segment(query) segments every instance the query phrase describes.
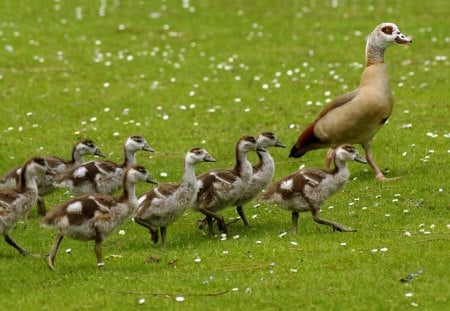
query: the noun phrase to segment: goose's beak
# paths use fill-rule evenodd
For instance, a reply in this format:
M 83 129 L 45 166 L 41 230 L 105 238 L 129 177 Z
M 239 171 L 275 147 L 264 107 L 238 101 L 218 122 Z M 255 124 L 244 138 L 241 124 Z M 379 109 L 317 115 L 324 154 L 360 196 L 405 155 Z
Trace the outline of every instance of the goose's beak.
M 400 33 L 395 39 L 395 42 L 398 44 L 404 44 L 408 45 L 412 43 L 412 39 L 410 39 L 404 35 Z

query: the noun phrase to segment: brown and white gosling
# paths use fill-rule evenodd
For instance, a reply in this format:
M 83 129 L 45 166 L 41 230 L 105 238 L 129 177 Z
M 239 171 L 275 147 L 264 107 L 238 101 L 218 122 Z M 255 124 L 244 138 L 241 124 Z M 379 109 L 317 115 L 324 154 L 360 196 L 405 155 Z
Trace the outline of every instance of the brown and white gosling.
M 199 190 L 196 201 L 194 205 L 194 210 L 201 212 L 206 216 L 208 227 L 208 232 L 211 237 L 213 234 L 213 218 L 217 221 L 219 228 L 223 233 L 227 234 L 227 226 L 223 216 L 217 213 L 219 211 L 235 203 L 238 198 L 243 194 L 250 181 L 253 174 L 252 164 L 247 159 L 247 154 L 252 151 L 265 151 L 259 147 L 255 138 L 251 136 L 243 136 L 236 144 L 235 149 L 236 165 L 230 169 L 215 169 L 203 174 L 198 177 L 199 186 Z
M 47 264 L 53 271 L 55 266 L 54 261 L 59 246 L 64 237 L 68 237 L 76 240 L 86 241 L 93 240 L 95 241 L 94 251 L 97 259 L 98 268 L 104 266 L 102 258 L 102 244 L 106 237 L 132 213 L 136 209 L 138 202 L 135 192 L 135 185 L 139 182 L 157 183 L 143 166 L 135 164 L 125 170 L 122 182 L 123 192 L 120 197 L 114 197 L 104 194 L 89 194 L 74 198 L 56 207 L 49 211 L 42 221 L 42 226 L 49 228 L 57 228 L 58 230 L 54 244 L 49 254 L 46 259 Z
M 367 39 L 366 50 L 366 66 L 362 74 L 359 87 L 355 90 L 341 95 L 325 107 L 318 116 L 300 135 L 296 143 L 292 148 L 289 156 L 297 158 L 312 150 L 323 148 L 330 148 L 326 160 L 326 168 L 328 168 L 333 157 L 334 149 L 343 143 L 360 144 L 364 148 L 367 160 L 374 172 L 377 179 L 382 180 L 387 179 L 377 165 L 372 155 L 372 141 L 375 135 L 382 127 L 388 119 L 392 111 L 393 101 L 387 69 L 384 59 L 385 50 L 390 46 L 396 44 L 409 44 L 413 42 L 402 34 L 396 25 L 392 23 L 382 23 L 376 27 Z
M 207 151 L 201 148 L 193 148 L 187 152 L 184 162 L 184 174 L 180 184 L 163 184 L 149 191 L 140 197 L 138 201 L 139 205 L 134 217 L 136 223 L 145 227 L 150 231 L 152 242 L 158 243 L 158 228 L 160 229 L 162 246 L 165 246 L 166 236 L 166 227 L 176 221 L 188 208 L 192 208 L 197 196 L 199 187 L 195 173 L 195 165 L 202 162 L 215 162 L 215 159 L 209 155 Z
M 103 157 L 105 156 L 91 139 L 84 139 L 77 142 L 72 149 L 72 156 L 70 160 L 65 160 L 56 156 L 45 156 L 43 157 L 51 168 L 56 172 L 56 175 L 61 173 L 68 169 L 85 162 L 83 157 L 86 155 L 95 155 Z M 50 175 L 40 175 L 36 178 L 38 189 L 37 210 L 40 215 L 45 215 L 46 211 L 45 202 L 43 197 L 55 191 L 56 189 L 53 184 L 55 179 L 55 175 Z M 15 167 L 3 175 L 0 179 L 0 186 L 3 188 L 15 188 L 19 184 L 21 167 Z
M 140 150 L 154 152 L 154 148 L 150 147 L 146 140 L 141 136 L 134 135 L 129 137 L 124 144 L 124 161 L 121 165 L 110 161 L 91 161 L 74 167 L 57 176 L 55 180 L 55 186 L 61 188 L 67 188 L 72 194 L 77 195 L 92 193 L 100 193 L 111 194 L 121 187 L 124 170 L 131 165 L 136 163 L 135 153 Z
M 272 132 L 262 132 L 256 139 L 259 147 L 265 151 L 258 150 L 257 153 L 259 161 L 256 165 L 253 165 L 253 174 L 249 183 L 244 192 L 234 204 L 236 206 L 237 212 L 241 218 L 245 226 L 250 226 L 245 216 L 243 205 L 244 205 L 256 197 L 272 180 L 275 173 L 275 164 L 273 158 L 267 150 L 270 147 L 277 147 L 284 148 L 286 147 Z
M 18 187 L 14 189 L 0 189 L 0 232 L 3 236 L 6 242 L 17 250 L 24 256 L 28 254 L 26 250 L 17 244 L 9 235 L 10 230 L 12 229 L 20 217 L 28 213 L 29 209 L 36 203 L 38 195 L 38 191 L 36 179 L 39 175 L 48 174 L 55 174 L 44 158 L 38 157 L 33 157 L 26 162 L 21 168 L 20 181 Z
M 310 211 L 314 220 L 319 223 L 330 226 L 335 230 L 345 232 L 356 231 L 338 223 L 321 218 L 319 214 L 321 205 L 327 198 L 343 187 L 348 180 L 350 175 L 346 162 L 352 160 L 363 163 L 368 163 L 359 154 L 357 150 L 351 145 L 345 144 L 337 147 L 334 159 L 334 163 L 335 167 L 333 171 L 328 171 L 323 169 L 305 168 L 293 173 L 274 183 L 260 196 L 260 200 L 275 203 L 278 207 L 292 211 L 292 232 L 296 234 L 299 212 L 305 212 Z

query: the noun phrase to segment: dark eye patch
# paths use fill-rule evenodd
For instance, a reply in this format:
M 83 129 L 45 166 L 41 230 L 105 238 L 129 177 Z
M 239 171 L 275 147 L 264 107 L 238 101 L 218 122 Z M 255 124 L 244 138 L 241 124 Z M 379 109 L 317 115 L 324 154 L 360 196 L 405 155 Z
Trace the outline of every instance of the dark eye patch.
M 137 142 L 140 143 L 142 143 L 144 141 L 142 137 L 138 136 L 133 136 L 132 139 Z
M 37 161 L 35 162 L 42 166 L 45 166 L 45 160 L 41 158 L 38 158 L 34 161 Z
M 391 26 L 385 26 L 381 29 L 383 33 L 390 35 L 393 33 L 393 27 Z

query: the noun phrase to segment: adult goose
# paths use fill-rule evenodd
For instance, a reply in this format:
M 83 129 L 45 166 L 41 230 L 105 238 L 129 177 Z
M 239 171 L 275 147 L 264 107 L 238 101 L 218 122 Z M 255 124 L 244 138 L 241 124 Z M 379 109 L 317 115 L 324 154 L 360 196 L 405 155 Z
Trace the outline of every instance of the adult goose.
M 411 44 L 411 40 L 401 33 L 397 26 L 392 23 L 382 23 L 376 27 L 367 39 L 366 50 L 366 66 L 362 74 L 359 87 L 355 90 L 342 95 L 327 105 L 313 122 L 303 130 L 296 143 L 292 148 L 289 156 L 299 158 L 309 151 L 317 149 L 330 147 L 325 161 L 328 168 L 333 157 L 335 148 L 343 143 L 361 144 L 365 151 L 366 159 L 373 170 L 377 179 L 382 180 L 386 179 L 373 157 L 371 144 L 376 133 L 380 130 L 391 114 L 393 102 L 387 70 L 387 66 L 384 61 L 385 50 L 390 46 L 396 44 Z

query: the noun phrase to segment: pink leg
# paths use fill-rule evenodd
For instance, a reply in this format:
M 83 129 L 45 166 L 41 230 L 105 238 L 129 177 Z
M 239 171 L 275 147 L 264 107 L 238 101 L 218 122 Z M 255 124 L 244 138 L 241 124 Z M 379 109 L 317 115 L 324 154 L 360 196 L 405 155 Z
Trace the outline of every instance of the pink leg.
M 333 148 L 329 148 L 326 156 L 325 165 L 325 169 L 329 170 L 330 168 L 332 160 L 333 161 L 335 154 L 335 150 Z
M 382 181 L 386 179 L 386 178 L 377 165 L 374 160 L 372 154 L 371 146 L 371 142 L 369 142 L 367 143 L 362 145 L 365 151 L 366 159 L 369 164 L 373 170 L 375 174 L 375 178 Z

